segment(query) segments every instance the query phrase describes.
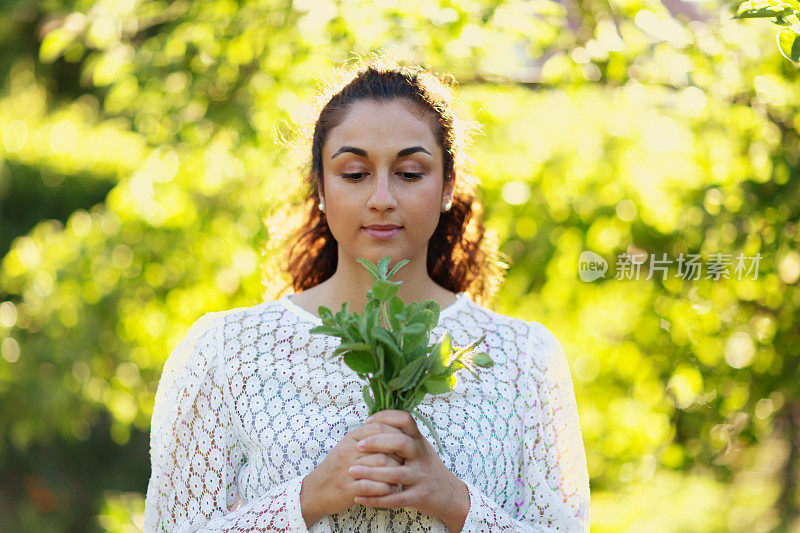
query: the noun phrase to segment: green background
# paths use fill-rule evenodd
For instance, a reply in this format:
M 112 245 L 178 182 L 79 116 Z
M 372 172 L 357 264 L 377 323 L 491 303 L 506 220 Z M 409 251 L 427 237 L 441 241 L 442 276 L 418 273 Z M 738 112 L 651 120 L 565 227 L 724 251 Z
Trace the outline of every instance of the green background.
M 335 64 L 378 48 L 455 76 L 458 93 L 484 128 L 472 151 L 488 228 L 497 236 L 511 264 L 494 310 L 545 324 L 563 343 L 572 371 L 590 473 L 592 532 L 799 531 L 800 406 L 798 392 L 800 277 L 798 67 L 778 54 L 774 25 L 765 20 L 731 20 L 735 4 L 639 0 L 581 1 L 315 1 L 276 2 L 111 0 L 76 1 L 0 1 L 0 524 L 0 531 L 134 531 L 140 528 L 149 469 L 148 442 L 153 399 L 164 359 L 202 313 L 254 304 L 273 296 L 286 280 L 279 271 L 281 204 L 300 178 L 295 165 L 307 156 L 283 141 L 309 115 L 306 104 Z M 682 253 L 703 256 L 702 279 L 682 279 L 672 263 L 667 278 L 614 279 L 618 255 L 641 252 L 675 260 Z M 712 254 L 761 256 L 757 277 L 705 278 Z M 578 275 L 578 256 L 591 249 L 610 263 L 605 278 L 583 283 Z

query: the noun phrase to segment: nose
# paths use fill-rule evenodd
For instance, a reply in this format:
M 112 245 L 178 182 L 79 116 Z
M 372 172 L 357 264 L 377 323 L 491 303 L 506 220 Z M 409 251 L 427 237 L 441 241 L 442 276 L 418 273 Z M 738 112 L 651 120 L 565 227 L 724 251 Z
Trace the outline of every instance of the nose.
M 397 204 L 390 178 L 388 170 L 377 172 L 377 178 L 372 181 L 372 189 L 368 198 L 367 207 L 380 211 L 384 211 L 396 208 Z

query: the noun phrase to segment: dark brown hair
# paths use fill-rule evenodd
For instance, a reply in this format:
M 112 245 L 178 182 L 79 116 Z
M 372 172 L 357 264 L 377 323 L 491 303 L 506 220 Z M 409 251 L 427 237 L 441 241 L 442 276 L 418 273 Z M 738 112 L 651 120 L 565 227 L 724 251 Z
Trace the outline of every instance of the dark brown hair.
M 297 293 L 319 284 L 332 276 L 337 268 L 338 246 L 327 224 L 326 215 L 318 209 L 318 189 L 324 193 L 322 161 L 322 147 L 330 131 L 342 122 L 346 114 L 354 103 L 365 100 L 378 102 L 399 99 L 414 105 L 409 107 L 418 110 L 421 118 L 429 120 L 443 154 L 444 180 L 455 180 L 450 210 L 441 213 L 439 222 L 429 242 L 427 261 L 428 275 L 439 285 L 454 292 L 467 292 L 473 300 L 482 305 L 489 305 L 502 281 L 508 264 L 498 259 L 508 257 L 498 251 L 498 239 L 495 233 L 487 234 L 482 223 L 483 208 L 476 199 L 476 179 L 468 171 L 471 161 L 465 153 L 474 132 L 479 131 L 479 125 L 470 118 L 463 104 L 453 96 L 450 85 L 456 83 L 451 77 L 441 78 L 423 66 L 402 66 L 395 60 L 373 55 L 367 59 L 359 59 L 354 66 L 340 70 L 338 78 L 319 92 L 312 107 L 314 116 L 313 135 L 309 136 L 310 127 L 302 128 L 296 133 L 310 143 L 311 161 L 304 162 L 305 191 L 301 192 L 303 221 L 289 239 L 285 259 L 290 286 Z

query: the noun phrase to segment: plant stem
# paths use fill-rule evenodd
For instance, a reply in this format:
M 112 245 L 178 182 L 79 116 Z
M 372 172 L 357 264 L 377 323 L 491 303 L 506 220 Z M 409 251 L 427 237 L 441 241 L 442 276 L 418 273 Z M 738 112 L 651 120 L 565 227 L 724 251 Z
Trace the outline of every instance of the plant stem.
M 384 327 L 388 330 L 394 332 L 389 321 L 388 312 L 388 303 L 382 301 L 379 305 L 384 322 Z
M 409 394 L 408 397 L 409 400 L 415 397 L 417 393 L 421 388 L 424 384 L 424 379 L 420 379 L 418 383 Z M 408 405 L 403 406 L 407 409 L 408 409 Z M 413 407 L 416 408 L 416 406 Z

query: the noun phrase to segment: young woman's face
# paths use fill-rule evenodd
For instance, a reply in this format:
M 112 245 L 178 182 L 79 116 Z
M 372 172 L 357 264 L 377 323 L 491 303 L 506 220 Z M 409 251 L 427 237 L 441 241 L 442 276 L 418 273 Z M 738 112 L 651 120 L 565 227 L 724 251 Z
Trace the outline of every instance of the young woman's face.
M 393 264 L 404 257 L 410 259 L 421 253 L 426 257 L 428 242 L 437 225 L 444 205 L 452 194 L 452 181 L 444 187 L 442 153 L 433 133 L 429 122 L 410 112 L 407 104 L 398 100 L 386 102 L 360 101 L 350 108 L 341 124 L 331 130 L 322 150 L 325 198 L 325 213 L 330 230 L 344 252 L 355 258 L 366 258 L 374 262 L 384 255 L 391 255 Z M 395 226 L 400 228 L 387 232 L 370 231 L 370 225 Z

